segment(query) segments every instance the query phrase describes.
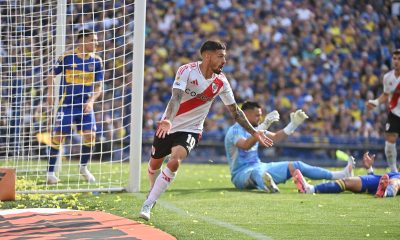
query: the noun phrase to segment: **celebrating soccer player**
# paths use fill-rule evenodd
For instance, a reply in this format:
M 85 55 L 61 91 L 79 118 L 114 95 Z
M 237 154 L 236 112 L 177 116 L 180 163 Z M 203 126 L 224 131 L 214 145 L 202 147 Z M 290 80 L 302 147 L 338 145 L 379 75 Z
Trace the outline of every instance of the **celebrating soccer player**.
M 203 128 L 204 121 L 215 98 L 219 96 L 227 107 L 235 120 L 248 132 L 264 145 L 267 146 L 272 146 L 272 140 L 265 136 L 263 132 L 255 129 L 249 122 L 244 114 L 236 104 L 231 87 L 226 77 L 222 72 L 223 67 L 226 62 L 226 45 L 217 41 L 207 41 L 201 46 L 200 53 L 202 58 L 202 62 L 194 62 L 181 66 L 177 71 L 172 91 L 172 96 L 169 102 L 156 131 L 152 148 L 151 157 L 148 167 L 148 173 L 151 190 L 141 209 L 139 216 L 146 220 L 150 220 L 151 209 L 156 201 L 167 188 L 174 179 L 180 164 L 188 155 L 193 148 L 198 144 Z M 164 170 L 161 173 L 161 167 L 165 157 L 170 154 L 170 158 Z
M 63 142 L 66 134 L 71 134 L 71 128 L 72 124 L 76 124 L 77 130 L 81 132 L 83 136 L 83 143 L 81 147 L 80 172 L 85 179 L 90 183 L 95 182 L 95 177 L 88 171 L 87 164 L 90 159 L 95 140 L 96 127 L 93 106 L 97 98 L 101 95 L 102 89 L 103 74 L 102 59 L 95 53 L 98 42 L 96 32 L 84 29 L 79 32 L 77 37 L 78 47 L 71 51 L 66 52 L 58 60 L 57 65 L 52 71 L 48 79 L 48 105 L 52 106 L 54 102 L 53 91 L 55 76 L 62 73 L 62 78 L 60 86 L 60 94 L 58 108 L 56 115 L 55 124 L 52 134 L 52 142 L 50 148 L 50 154 L 47 178 L 48 184 L 56 184 L 59 180 L 54 172 L 56 160 L 59 152 L 60 146 Z

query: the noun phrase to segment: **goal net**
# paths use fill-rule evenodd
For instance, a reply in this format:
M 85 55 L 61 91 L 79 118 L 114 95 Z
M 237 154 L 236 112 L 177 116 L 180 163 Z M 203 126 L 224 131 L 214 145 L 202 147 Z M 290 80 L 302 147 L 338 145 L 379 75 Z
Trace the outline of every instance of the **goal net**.
M 22 193 L 39 192 L 119 191 L 134 183 L 128 183 L 129 179 L 138 179 L 138 172 L 129 174 L 130 166 L 129 161 L 132 150 L 130 144 L 132 137 L 140 138 L 141 132 L 134 137 L 131 133 L 132 129 L 140 129 L 142 126 L 131 126 L 135 124 L 141 124 L 141 117 L 136 116 L 136 122 L 131 112 L 132 104 L 140 108 L 142 102 L 136 103 L 137 96 L 133 97 L 132 90 L 134 51 L 134 29 L 135 1 L 131 0 L 122 1 L 116 0 L 11 0 L 0 2 L 1 19 L 0 67 L 0 167 L 13 168 L 17 169 L 17 191 Z M 68 53 L 75 54 L 78 47 L 77 35 L 82 29 L 95 31 L 99 40 L 95 54 L 101 58 L 103 77 L 103 87 L 101 95 L 94 104 L 95 134 L 96 138 L 87 165 L 88 170 L 94 175 L 95 181 L 89 182 L 80 172 L 80 163 L 82 156 L 82 146 L 85 142 L 81 130 L 84 123 L 74 116 L 75 112 L 71 113 L 71 130 L 66 130 L 61 126 L 64 143 L 60 145 L 59 153 L 55 167 L 55 174 L 60 181 L 54 184 L 49 184 L 47 178 L 49 155 L 56 122 L 65 92 L 65 85 L 71 84 L 73 89 L 83 88 L 78 76 L 74 75 L 67 81 L 63 80 L 64 72 L 57 75 L 50 87 L 47 80 L 57 65 L 57 60 Z M 53 88 L 55 99 L 54 104 L 47 104 L 49 88 Z M 73 68 L 79 68 L 79 62 L 74 61 L 63 64 Z M 87 83 L 89 71 L 93 70 L 90 66 L 82 70 Z M 83 57 L 81 64 L 92 55 L 88 54 Z M 140 72 L 144 68 L 134 68 Z M 140 156 L 132 161 L 140 161 Z M 76 94 L 74 89 L 71 98 Z M 65 121 L 60 122 L 65 125 Z

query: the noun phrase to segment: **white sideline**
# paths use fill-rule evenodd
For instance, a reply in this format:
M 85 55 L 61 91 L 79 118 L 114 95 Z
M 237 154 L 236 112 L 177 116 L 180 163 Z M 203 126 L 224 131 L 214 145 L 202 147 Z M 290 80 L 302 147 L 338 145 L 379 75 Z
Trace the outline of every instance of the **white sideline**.
M 193 213 L 192 212 L 188 214 L 187 212 L 175 206 L 174 205 L 162 200 L 157 200 L 157 205 L 160 205 L 165 208 L 182 216 L 187 217 L 190 215 L 191 217 L 202 220 L 202 221 L 228 229 L 233 231 L 242 233 L 243 234 L 256 239 L 265 240 L 271 240 L 272 238 L 257 232 L 252 231 L 242 227 L 238 226 L 225 222 L 209 217 Z M 134 193 L 134 195 L 142 199 L 144 199 L 145 198 L 145 194 L 139 193 Z

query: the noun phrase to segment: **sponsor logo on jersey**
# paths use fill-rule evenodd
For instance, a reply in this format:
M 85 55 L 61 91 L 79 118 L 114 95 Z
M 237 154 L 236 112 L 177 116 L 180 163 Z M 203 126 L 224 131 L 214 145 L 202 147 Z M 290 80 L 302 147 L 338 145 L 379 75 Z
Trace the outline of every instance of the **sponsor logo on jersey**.
M 213 99 L 213 97 L 211 97 L 207 96 L 203 93 L 198 94 L 197 92 L 190 90 L 192 89 L 186 88 L 185 91 L 185 93 L 190 95 L 190 96 L 195 98 L 198 99 L 199 99 L 205 102 L 210 101 L 214 100 Z

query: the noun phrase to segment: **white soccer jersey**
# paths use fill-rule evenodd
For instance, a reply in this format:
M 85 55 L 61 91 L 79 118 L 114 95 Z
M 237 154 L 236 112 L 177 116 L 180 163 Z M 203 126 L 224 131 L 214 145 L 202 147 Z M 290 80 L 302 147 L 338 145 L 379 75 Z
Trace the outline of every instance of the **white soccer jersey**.
M 400 98 L 399 100 L 400 94 L 400 77 L 396 78 L 394 69 L 384 75 L 383 82 L 383 91 L 388 94 L 389 94 L 389 109 L 391 109 L 391 112 L 396 115 L 400 117 Z
M 212 103 L 217 96 L 219 95 L 225 105 L 230 105 L 235 103 L 235 101 L 231 87 L 224 74 L 214 74 L 210 79 L 206 79 L 201 72 L 199 66 L 202 62 L 194 62 L 181 66 L 177 71 L 173 87 L 185 91 L 181 101 L 178 112 L 172 122 L 172 128 L 170 132 L 172 133 L 180 131 L 198 133 L 202 132 L 205 119 L 207 116 Z M 164 119 L 166 113 L 164 112 L 162 119 Z

